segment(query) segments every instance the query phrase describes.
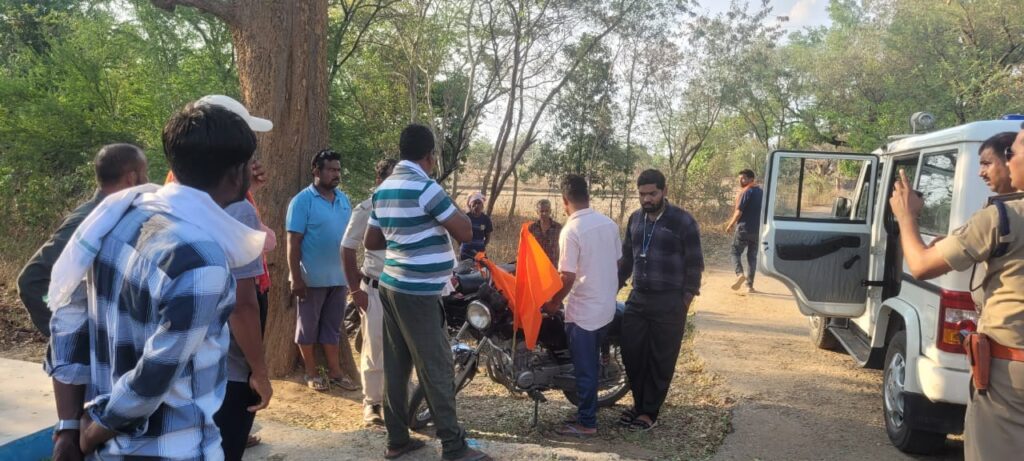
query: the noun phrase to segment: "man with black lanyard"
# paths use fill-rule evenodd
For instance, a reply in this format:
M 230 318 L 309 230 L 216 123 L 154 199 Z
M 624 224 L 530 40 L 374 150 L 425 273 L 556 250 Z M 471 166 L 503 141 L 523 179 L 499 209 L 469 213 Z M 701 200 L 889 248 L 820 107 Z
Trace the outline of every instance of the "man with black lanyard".
M 634 400 L 634 407 L 623 412 L 620 423 L 635 430 L 646 431 L 656 426 L 660 409 L 667 395 L 684 335 L 687 312 L 694 297 L 698 295 L 704 266 L 698 223 L 689 213 L 667 201 L 665 176 L 659 171 L 650 169 L 641 173 L 636 182 L 642 207 L 630 216 L 623 241 L 622 257 L 618 270 L 620 289 L 632 275 L 633 285 L 622 321 L 621 340 L 622 355 Z

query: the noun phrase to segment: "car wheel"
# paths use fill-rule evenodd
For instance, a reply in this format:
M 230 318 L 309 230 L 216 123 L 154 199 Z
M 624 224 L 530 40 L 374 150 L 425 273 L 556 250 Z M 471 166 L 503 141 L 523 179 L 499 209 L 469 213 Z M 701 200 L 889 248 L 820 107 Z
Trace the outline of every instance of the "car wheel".
M 933 432 L 910 428 L 907 423 L 913 416 L 905 405 L 904 399 L 906 371 L 908 364 L 906 353 L 906 331 L 899 331 L 891 340 L 887 350 L 883 378 L 883 410 L 887 434 L 895 447 L 906 453 L 925 454 L 933 453 L 943 448 L 945 444 L 946 434 Z
M 827 329 L 829 317 L 815 315 L 808 316 L 809 324 L 809 335 L 812 343 L 818 348 L 828 350 L 836 350 L 838 347 L 838 341 L 831 332 Z

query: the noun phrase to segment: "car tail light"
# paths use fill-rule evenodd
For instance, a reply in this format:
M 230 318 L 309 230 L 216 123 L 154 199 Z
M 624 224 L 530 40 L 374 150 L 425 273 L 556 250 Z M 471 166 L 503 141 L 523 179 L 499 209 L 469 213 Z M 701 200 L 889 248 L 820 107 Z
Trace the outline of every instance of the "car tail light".
M 939 334 L 937 340 L 937 346 L 940 350 L 951 353 L 964 353 L 961 343 L 961 331 L 975 332 L 977 323 L 978 315 L 970 292 L 963 292 L 942 290 L 940 295 L 939 312 Z

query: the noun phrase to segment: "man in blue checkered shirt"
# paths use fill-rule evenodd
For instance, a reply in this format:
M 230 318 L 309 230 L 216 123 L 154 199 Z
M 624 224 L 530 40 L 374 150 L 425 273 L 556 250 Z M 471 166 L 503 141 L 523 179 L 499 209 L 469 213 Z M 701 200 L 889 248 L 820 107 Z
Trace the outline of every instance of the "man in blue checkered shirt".
M 51 341 L 44 367 L 53 378 L 60 424 L 55 434 L 54 460 L 86 458 L 108 460 L 147 458 L 194 460 L 220 460 L 224 457 L 214 416 L 224 399 L 229 332 L 225 324 L 235 304 L 235 283 L 229 269 L 260 250 L 251 251 L 257 240 L 262 247 L 263 233 L 250 230 L 223 212 L 223 207 L 241 199 L 248 188 L 256 138 L 242 116 L 216 105 L 189 104 L 169 120 L 162 135 L 165 154 L 179 184 L 168 184 L 154 193 L 139 195 L 119 218 L 110 216 L 111 227 L 96 246 L 87 245 L 94 258 L 85 273 L 86 282 L 78 286 L 68 303 L 57 303 L 51 323 Z M 228 240 L 249 240 L 246 247 Z M 146 197 L 160 206 L 147 206 Z M 76 419 L 81 420 L 80 429 L 73 428 Z

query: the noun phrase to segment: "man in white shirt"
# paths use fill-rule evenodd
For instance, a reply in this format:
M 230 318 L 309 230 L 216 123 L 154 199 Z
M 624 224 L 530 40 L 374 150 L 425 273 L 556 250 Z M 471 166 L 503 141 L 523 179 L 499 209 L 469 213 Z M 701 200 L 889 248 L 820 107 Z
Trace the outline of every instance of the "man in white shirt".
M 373 425 L 383 425 L 384 378 L 383 363 L 383 308 L 378 289 L 380 276 L 384 266 L 385 250 L 365 250 L 362 268 L 358 268 L 356 251 L 362 244 L 370 214 L 373 208 L 372 197 L 369 197 L 354 208 L 353 212 L 341 244 L 342 259 L 346 276 L 350 287 L 353 301 L 358 307 L 362 318 L 361 326 L 362 345 L 360 351 L 360 372 L 362 380 L 364 410 L 363 417 L 365 423 Z M 375 168 L 377 186 L 390 175 L 397 161 L 393 159 L 386 159 L 378 162 Z
M 559 236 L 559 254 L 558 268 L 564 287 L 542 308 L 549 313 L 556 313 L 565 299 L 565 329 L 574 365 L 579 404 L 577 414 L 573 420 L 555 431 L 559 435 L 589 437 L 597 434 L 596 418 L 598 379 L 600 364 L 600 348 L 615 314 L 618 279 L 617 265 L 622 252 L 618 226 L 609 218 L 590 208 L 588 187 L 585 179 L 578 175 L 569 174 L 561 182 L 563 202 L 569 216 Z

